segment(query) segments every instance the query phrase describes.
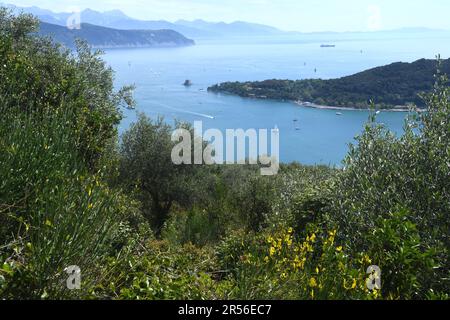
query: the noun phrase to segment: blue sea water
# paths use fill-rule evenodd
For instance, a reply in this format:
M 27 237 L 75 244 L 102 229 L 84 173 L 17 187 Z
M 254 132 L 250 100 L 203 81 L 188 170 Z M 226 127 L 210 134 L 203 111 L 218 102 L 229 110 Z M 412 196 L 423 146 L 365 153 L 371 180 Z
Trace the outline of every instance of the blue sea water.
M 400 32 L 394 33 L 316 34 L 271 38 L 200 40 L 196 46 L 179 48 L 108 50 L 104 58 L 116 72 L 116 85 L 135 84 L 137 88 L 135 94 L 138 104 L 136 111 L 124 110 L 124 119 L 119 128 L 122 133 L 136 118 L 136 112 L 142 112 L 153 118 L 162 116 L 171 124 L 175 119 L 188 122 L 203 121 L 204 128 L 231 129 L 270 129 L 278 126 L 280 132 L 280 157 L 282 162 L 297 161 L 304 164 L 319 164 L 340 165 L 348 150 L 348 146 L 361 131 L 369 115 L 367 111 L 343 111 L 341 116 L 336 116 L 336 111 L 304 108 L 290 102 L 257 100 L 207 92 L 207 87 L 225 81 L 252 81 L 270 79 L 334 78 L 349 75 L 374 67 L 400 61 L 411 62 L 421 58 L 433 58 L 440 53 L 444 59 L 450 56 L 450 34 L 445 32 Z M 385 124 L 395 132 L 401 133 L 406 113 L 383 112 L 378 117 L 378 121 Z M 320 48 L 323 43 L 336 44 L 336 48 Z M 187 78 L 194 84 L 188 88 L 182 85 Z M 293 119 L 298 119 L 297 125 Z

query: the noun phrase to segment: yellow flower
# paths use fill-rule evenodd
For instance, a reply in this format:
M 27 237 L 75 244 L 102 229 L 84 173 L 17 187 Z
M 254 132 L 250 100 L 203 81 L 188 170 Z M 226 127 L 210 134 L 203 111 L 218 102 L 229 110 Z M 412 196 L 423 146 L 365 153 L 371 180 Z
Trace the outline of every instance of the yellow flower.
M 372 263 L 372 261 L 368 255 L 366 255 L 368 254 L 364 255 L 364 262 L 368 263 L 368 264 Z
M 275 254 L 276 250 L 274 247 L 271 247 L 269 251 L 270 256 L 273 256 Z
M 352 285 L 349 287 L 348 288 L 346 279 L 344 279 L 344 283 L 343 285 L 346 290 L 351 290 L 356 288 L 357 284 L 357 283 L 356 279 L 353 279 Z
M 288 229 L 288 233 L 291 234 L 293 233 L 293 228 L 292 227 Z
M 315 242 L 316 238 L 316 235 L 313 233 L 310 238 L 311 243 L 312 242 Z
M 317 266 L 315 270 L 318 275 L 320 272 L 320 270 Z
M 376 289 L 374 289 L 372 293 L 374 298 L 374 299 L 378 299 L 380 296 L 380 291 Z
M 313 277 L 312 277 L 309 282 L 309 286 L 312 288 L 318 287 L 317 286 L 317 282 L 315 278 Z
M 289 240 L 288 238 L 286 242 L 289 247 L 291 247 L 293 243 L 292 239 L 289 238 Z
M 341 252 L 343 249 L 343 247 L 342 246 L 338 246 L 336 249 L 337 252 Z
M 264 259 L 264 262 L 267 263 L 269 262 L 269 258 L 267 255 Z

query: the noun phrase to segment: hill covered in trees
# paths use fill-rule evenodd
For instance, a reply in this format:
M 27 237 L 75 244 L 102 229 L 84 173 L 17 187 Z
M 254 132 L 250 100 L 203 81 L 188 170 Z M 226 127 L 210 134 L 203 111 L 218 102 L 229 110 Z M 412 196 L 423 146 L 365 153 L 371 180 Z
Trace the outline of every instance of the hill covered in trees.
M 412 63 L 395 63 L 385 66 L 375 68 L 353 75 L 337 79 L 325 80 L 318 79 L 298 80 L 269 80 L 258 82 L 227 82 L 212 86 L 208 90 L 212 92 L 224 92 L 246 97 L 269 99 L 279 99 L 295 101 L 302 103 L 310 103 L 320 106 L 328 106 L 346 108 L 366 109 L 370 107 L 372 101 L 378 109 L 406 109 L 410 105 L 414 105 L 420 108 L 425 108 L 425 103 L 419 94 L 431 92 L 434 84 L 438 65 L 436 60 L 421 59 Z M 442 61 L 441 69 L 442 73 L 450 74 L 450 59 Z
M 50 36 L 56 41 L 68 47 L 75 48 L 75 40 L 78 38 L 87 41 L 88 44 L 95 48 L 141 47 L 156 47 L 179 46 L 186 46 L 195 45 L 194 41 L 187 38 L 178 32 L 171 30 L 121 30 L 103 27 L 85 23 L 81 24 L 80 29 L 70 29 L 66 27 L 48 23 L 41 22 L 38 34 L 42 36 Z

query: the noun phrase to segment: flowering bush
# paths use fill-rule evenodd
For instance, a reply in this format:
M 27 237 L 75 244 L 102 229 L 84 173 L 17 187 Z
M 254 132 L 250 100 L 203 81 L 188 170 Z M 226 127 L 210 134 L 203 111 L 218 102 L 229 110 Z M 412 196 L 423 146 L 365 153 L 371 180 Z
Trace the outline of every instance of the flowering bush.
M 246 299 L 375 299 L 380 297 L 380 291 L 369 291 L 366 285 L 367 277 L 366 271 L 372 260 L 365 254 L 359 254 L 357 258 L 352 259 L 345 251 L 343 246 L 336 244 L 336 231 L 325 232 L 319 229 L 312 230 L 305 238 L 295 237 L 293 228 L 287 228 L 266 236 L 258 235 L 249 240 L 239 241 L 234 237 L 222 244 L 221 258 L 228 261 L 228 266 L 236 285 L 235 292 L 236 297 Z M 242 253 L 237 260 L 237 253 Z

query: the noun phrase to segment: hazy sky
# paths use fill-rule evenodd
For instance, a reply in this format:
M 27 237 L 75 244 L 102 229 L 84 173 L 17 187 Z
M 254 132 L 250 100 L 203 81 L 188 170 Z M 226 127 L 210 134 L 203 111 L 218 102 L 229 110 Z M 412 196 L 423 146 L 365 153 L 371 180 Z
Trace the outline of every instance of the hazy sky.
M 71 11 L 76 7 L 83 9 L 88 7 L 100 11 L 118 9 L 135 18 L 150 20 L 165 20 L 174 21 L 178 19 L 186 19 L 191 20 L 200 18 L 205 20 L 230 22 L 238 20 L 261 23 L 278 27 L 285 30 L 292 30 L 305 32 L 316 31 L 342 31 L 392 29 L 406 27 L 423 27 L 445 29 L 450 29 L 450 20 L 448 16 L 450 9 L 450 0 L 297 0 L 94 0 L 4 0 L 0 2 L 10 3 L 21 6 L 36 6 L 57 11 Z

